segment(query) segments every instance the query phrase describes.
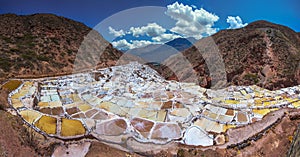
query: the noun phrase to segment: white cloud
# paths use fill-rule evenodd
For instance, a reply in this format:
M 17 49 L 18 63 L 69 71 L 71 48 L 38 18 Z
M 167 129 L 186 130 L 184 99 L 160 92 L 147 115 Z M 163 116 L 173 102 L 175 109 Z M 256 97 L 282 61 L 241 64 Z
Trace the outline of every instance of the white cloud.
M 113 41 L 112 44 L 115 48 L 117 48 L 121 50 L 125 50 L 130 49 L 131 44 L 129 42 L 128 43 L 126 39 L 121 39 L 123 40 Z
M 129 42 L 125 39 L 120 39 L 122 40 L 114 41 L 113 40 L 112 45 L 116 48 L 120 49 L 121 50 L 125 50 L 137 48 L 144 47 L 150 44 L 152 44 L 152 42 L 151 41 L 141 40 L 132 40 Z
M 202 8 L 200 9 L 194 9 L 190 6 L 186 5 L 184 5 L 181 3 L 176 2 L 172 4 L 167 6 L 167 9 L 166 14 L 176 21 L 175 27 L 172 28 L 171 31 L 181 34 L 186 37 L 193 37 L 197 39 L 199 39 L 203 37 L 203 35 L 210 35 L 216 33 L 217 29 L 213 27 L 215 22 L 219 20 L 218 16 L 208 12 Z
M 118 31 L 114 29 L 111 27 L 109 27 L 109 34 L 111 34 L 115 37 L 120 37 L 125 35 L 125 33 L 122 29 Z
M 129 42 L 125 39 L 117 40 L 119 41 L 113 41 L 112 44 L 115 48 L 117 48 L 121 50 L 127 50 L 137 48 L 144 47 L 151 44 L 162 44 L 177 38 L 183 37 L 182 36 L 174 34 L 161 34 L 161 35 L 154 37 L 152 37 L 152 40 L 154 41 L 140 40 L 130 40 Z
M 127 33 L 131 33 L 134 35 L 132 36 L 139 37 L 141 35 L 146 35 L 150 37 L 154 37 L 158 36 L 163 33 L 166 32 L 166 29 L 156 23 L 151 23 L 147 24 L 147 26 L 137 27 L 131 27 L 129 32 Z
M 164 43 L 172 40 L 178 38 L 182 37 L 182 36 L 175 34 L 171 34 L 165 33 L 167 34 L 161 34 L 160 36 L 154 37 L 153 36 L 152 40 L 159 43 Z
M 135 37 L 137 37 L 145 35 L 149 37 L 151 37 L 152 41 L 142 40 L 133 40 L 127 41 L 126 39 L 122 39 L 117 41 L 112 41 L 113 46 L 119 49 L 124 50 L 132 49 L 137 48 L 144 47 L 151 44 L 162 44 L 166 42 L 170 41 L 176 38 L 182 37 L 182 36 L 174 34 L 168 33 L 166 33 L 166 29 L 156 23 L 150 23 L 145 26 L 137 27 L 131 27 L 127 32 L 126 30 L 126 34 L 131 34 Z M 114 36 L 123 36 L 125 31 L 121 30 L 117 31 L 111 27 L 109 27 L 110 33 L 110 34 L 114 34 Z
M 228 29 L 234 29 L 243 27 L 249 24 L 245 23 L 244 22 L 244 25 L 240 17 L 238 16 L 234 17 L 232 16 L 228 16 L 227 21 L 227 23 L 231 24 L 230 25 Z
M 181 3 L 176 2 L 167 6 L 167 11 L 164 13 L 174 19 L 176 23 L 170 30 L 172 32 L 167 32 L 167 29 L 156 23 L 149 23 L 146 25 L 138 27 L 132 27 L 128 30 L 116 30 L 110 27 L 109 28 L 109 33 L 114 35 L 116 37 L 124 36 L 126 34 L 130 34 L 138 39 L 136 39 L 129 41 L 125 39 L 120 40 L 112 42 L 115 47 L 119 49 L 125 50 L 142 47 L 146 46 L 150 44 L 162 44 L 180 37 L 193 37 L 199 39 L 204 36 L 211 35 L 217 32 L 217 28 L 213 28 L 215 22 L 219 20 L 218 16 L 207 11 L 202 8 L 198 9 L 194 6 L 185 5 Z M 145 40 L 140 40 L 137 38 L 141 36 L 147 36 L 153 39 L 149 41 Z
M 148 45 L 153 44 L 151 41 L 141 40 L 132 40 L 134 41 L 130 41 L 132 42 L 131 49 L 136 48 L 144 47 Z

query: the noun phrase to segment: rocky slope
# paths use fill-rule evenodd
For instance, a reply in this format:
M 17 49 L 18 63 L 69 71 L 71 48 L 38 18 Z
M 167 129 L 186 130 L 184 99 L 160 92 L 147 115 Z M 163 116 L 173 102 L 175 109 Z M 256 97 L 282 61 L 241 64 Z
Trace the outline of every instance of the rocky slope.
M 246 27 L 234 30 L 223 30 L 213 35 L 213 36 L 202 39 L 195 43 L 194 46 L 182 52 L 182 55 L 185 56 L 195 71 L 200 85 L 208 88 L 212 87 L 212 84 L 221 84 L 223 80 L 228 85 L 250 85 L 255 84 L 268 89 L 276 89 L 300 84 L 300 39 L 299 34 L 287 27 L 275 24 L 265 21 L 258 21 L 248 25 Z M 164 61 L 164 65 L 171 65 L 177 63 L 176 67 L 181 67 L 177 69 L 171 68 L 168 70 L 161 67 L 155 67 L 167 78 L 172 79 L 177 78 L 184 81 L 189 79 L 190 72 L 186 72 L 190 68 L 182 64 L 185 62 L 177 62 L 181 57 L 175 56 Z M 222 72 L 226 73 L 222 77 Z
M 72 72 L 76 58 L 78 54 L 78 51 L 82 51 L 81 54 L 88 53 L 88 49 L 98 53 L 102 53 L 101 59 L 95 58 L 101 61 L 101 66 L 107 66 L 111 64 L 120 57 L 122 53 L 111 47 L 113 46 L 103 39 L 101 35 L 91 29 L 83 24 L 66 18 L 48 14 L 37 14 L 24 16 L 20 16 L 13 14 L 4 14 L 0 16 L 0 78 L 4 79 L 9 77 L 20 76 L 31 76 L 54 75 L 63 74 Z M 91 60 L 85 59 L 80 60 L 82 65 L 90 65 Z

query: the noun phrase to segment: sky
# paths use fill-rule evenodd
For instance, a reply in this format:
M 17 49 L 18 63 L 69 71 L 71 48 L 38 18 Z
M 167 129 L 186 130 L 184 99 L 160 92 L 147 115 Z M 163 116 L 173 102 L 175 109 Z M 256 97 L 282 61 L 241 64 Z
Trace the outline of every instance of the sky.
M 116 47 L 120 49 L 130 49 L 145 46 L 149 44 L 157 44 L 166 42 L 179 37 L 192 37 L 196 39 L 200 39 L 224 29 L 234 29 L 243 27 L 252 22 L 259 20 L 266 20 L 275 23 L 287 26 L 300 33 L 300 1 L 298 0 L 209 0 L 0 0 L 0 14 L 9 13 L 14 13 L 20 15 L 26 15 L 38 13 L 50 13 L 69 18 L 83 23 L 90 27 L 99 31 L 105 39 L 111 42 Z

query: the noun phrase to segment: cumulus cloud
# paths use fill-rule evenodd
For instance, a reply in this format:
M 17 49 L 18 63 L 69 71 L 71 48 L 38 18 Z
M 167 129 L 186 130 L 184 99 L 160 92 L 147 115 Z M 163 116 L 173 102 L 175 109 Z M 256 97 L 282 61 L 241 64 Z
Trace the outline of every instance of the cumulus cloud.
M 131 27 L 129 31 L 129 33 L 131 33 L 134 35 L 132 36 L 139 37 L 140 35 L 143 36 L 141 35 L 146 35 L 150 37 L 154 37 L 158 36 L 163 33 L 166 32 L 166 29 L 156 23 L 150 23 L 145 26 L 139 27 Z
M 120 39 L 122 40 L 114 41 L 113 40 L 112 45 L 116 48 L 120 49 L 121 50 L 125 50 L 129 49 L 131 44 L 129 42 L 128 43 L 126 39 Z
M 235 29 L 243 27 L 249 24 L 245 23 L 244 22 L 244 25 L 240 17 L 238 16 L 234 17 L 232 16 L 228 16 L 227 21 L 227 23 L 231 24 L 230 25 L 228 29 Z
M 185 5 L 181 3 L 175 2 L 175 3 L 168 5 L 165 14 L 175 20 L 174 26 L 168 32 L 167 29 L 156 23 L 149 23 L 143 26 L 137 27 L 132 27 L 127 30 L 116 30 L 109 26 L 109 33 L 117 37 L 123 36 L 126 34 L 130 34 L 137 39 L 134 39 L 129 41 L 125 39 L 120 39 L 122 40 L 111 42 L 115 47 L 120 49 L 125 50 L 142 47 L 146 46 L 150 44 L 162 44 L 180 37 L 193 37 L 199 39 L 204 36 L 211 35 L 217 32 L 217 28 L 214 28 L 214 23 L 219 20 L 218 16 L 205 10 L 202 8 L 198 9 L 194 6 Z M 138 39 L 141 36 L 148 36 L 151 40 L 147 41 Z
M 154 42 L 143 40 L 132 40 L 134 41 L 130 41 L 132 42 L 131 49 L 136 48 L 144 47 L 153 43 Z
M 166 32 L 166 29 L 156 23 L 149 23 L 145 26 L 137 27 L 132 27 L 127 31 L 126 32 L 123 30 L 122 29 L 118 31 L 111 27 L 109 27 L 109 33 L 115 36 L 116 37 L 120 37 L 125 35 L 126 34 L 131 34 L 135 37 L 137 37 L 145 35 L 151 37 L 156 37 Z
M 144 47 L 150 44 L 152 44 L 152 42 L 151 41 L 141 40 L 132 40 L 129 42 L 125 39 L 120 39 L 122 40 L 114 41 L 113 40 L 112 45 L 117 48 L 121 50 L 125 50 L 137 48 Z
M 153 37 L 152 40 L 159 43 L 164 43 L 175 39 L 178 38 L 182 37 L 182 36 L 175 34 L 171 34 L 168 33 L 164 34 L 159 35 L 161 36 Z
M 172 4 L 167 6 L 167 9 L 166 14 L 176 21 L 175 27 L 172 28 L 171 31 L 181 34 L 186 37 L 193 37 L 197 39 L 199 39 L 203 37 L 203 35 L 210 35 L 216 33 L 217 29 L 213 27 L 215 22 L 219 20 L 218 16 L 211 13 L 210 13 L 202 8 L 200 9 L 193 9 L 191 6 L 185 5 L 181 3 L 176 2 Z
M 116 37 L 123 36 L 126 34 L 132 34 L 132 36 L 137 37 L 147 35 L 145 36 L 151 37 L 152 41 L 142 40 L 135 40 L 127 41 L 126 39 L 122 39 L 117 41 L 112 41 L 113 46 L 119 49 L 124 50 L 143 47 L 148 45 L 151 44 L 161 44 L 172 40 L 181 37 L 183 37 L 179 35 L 170 33 L 166 33 L 166 29 L 156 23 L 148 23 L 147 25 L 139 27 L 131 27 L 128 31 L 120 30 L 118 31 L 109 26 L 109 30 L 110 34 L 112 34 Z
M 109 27 L 109 34 L 111 34 L 115 37 L 120 37 L 125 35 L 124 29 L 123 31 L 122 29 L 118 31 L 111 27 Z

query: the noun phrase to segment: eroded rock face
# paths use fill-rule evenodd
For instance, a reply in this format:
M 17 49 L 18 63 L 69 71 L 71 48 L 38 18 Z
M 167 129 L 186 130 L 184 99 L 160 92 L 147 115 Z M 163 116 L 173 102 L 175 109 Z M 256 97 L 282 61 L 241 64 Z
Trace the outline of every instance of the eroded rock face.
M 116 136 L 120 135 L 124 133 L 126 133 L 125 132 L 127 128 L 127 124 L 125 120 L 123 119 L 114 119 L 112 120 L 111 120 L 103 122 L 96 124 L 96 127 L 95 131 L 96 133 L 101 135 Z

